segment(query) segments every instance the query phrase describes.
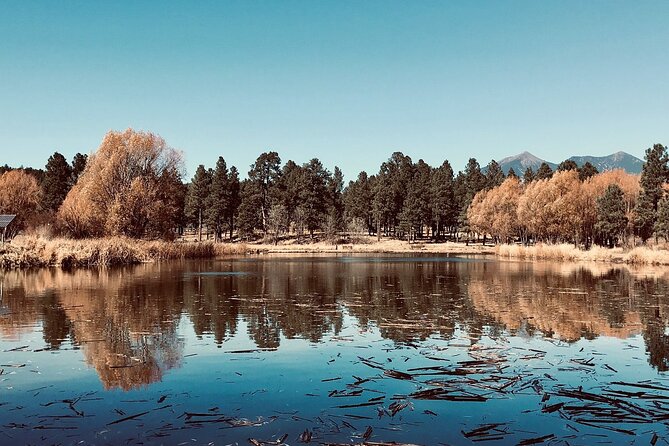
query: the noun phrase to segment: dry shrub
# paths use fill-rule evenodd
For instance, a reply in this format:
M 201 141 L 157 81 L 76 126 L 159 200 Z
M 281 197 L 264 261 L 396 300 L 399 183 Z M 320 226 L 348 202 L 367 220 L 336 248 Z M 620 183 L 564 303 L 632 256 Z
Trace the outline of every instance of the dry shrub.
M 367 245 L 372 244 L 376 242 L 376 239 L 369 236 L 363 235 L 353 235 L 349 237 L 348 244 L 359 245 Z
M 537 260 L 580 261 L 607 262 L 622 262 L 630 264 L 661 265 L 669 265 L 669 250 L 646 247 L 637 247 L 625 253 L 621 248 L 610 249 L 594 246 L 589 250 L 583 250 L 568 244 L 537 244 L 532 246 L 510 245 L 504 245 L 496 246 L 496 254 L 501 257 L 518 259 Z
M 669 265 L 669 251 L 665 250 L 655 249 L 647 247 L 637 247 L 628 252 L 624 257 L 626 263 L 634 264 L 657 265 Z
M 213 258 L 217 256 L 246 253 L 246 244 L 218 244 L 214 243 L 150 241 L 137 240 L 124 237 L 114 237 L 80 240 L 61 238 L 49 239 L 32 236 L 18 236 L 12 243 L 0 246 L 0 268 L 33 267 L 56 265 L 65 267 L 108 266 L 174 259 Z
M 220 256 L 227 255 L 245 255 L 248 251 L 248 246 L 244 243 L 220 243 L 215 245 L 215 251 L 216 255 Z

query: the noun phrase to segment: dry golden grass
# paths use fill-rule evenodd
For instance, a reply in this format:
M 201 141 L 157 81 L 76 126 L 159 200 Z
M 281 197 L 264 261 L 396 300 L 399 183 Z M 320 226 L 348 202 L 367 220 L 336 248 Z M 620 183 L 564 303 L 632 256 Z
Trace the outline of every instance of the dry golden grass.
M 51 265 L 67 267 L 96 266 L 110 266 L 172 259 L 213 258 L 221 255 L 246 254 L 246 244 L 218 244 L 211 242 L 176 242 L 136 240 L 123 237 L 114 237 L 78 240 L 59 238 L 50 239 L 36 236 L 20 236 L 10 243 L 0 246 L 0 268 L 49 266 Z
M 584 250 L 569 244 L 538 244 L 533 246 L 511 245 L 500 245 L 496 247 L 496 253 L 499 257 L 532 260 L 584 261 L 601 262 L 612 262 L 649 265 L 669 265 L 669 250 L 646 247 L 638 247 L 626 252 L 619 248 L 610 249 L 597 246 L 593 246 L 590 250 Z
M 654 248 L 638 247 L 631 250 L 625 254 L 624 259 L 627 263 L 636 264 L 659 265 L 669 265 L 669 251 L 667 250 Z

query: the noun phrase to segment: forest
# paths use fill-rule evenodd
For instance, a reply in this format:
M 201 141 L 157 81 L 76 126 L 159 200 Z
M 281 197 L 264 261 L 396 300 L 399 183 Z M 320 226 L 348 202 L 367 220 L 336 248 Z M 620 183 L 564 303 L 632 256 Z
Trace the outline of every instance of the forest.
M 185 178 L 183 154 L 154 133 L 131 130 L 107 132 L 98 149 L 87 155 L 78 153 L 70 163 L 58 151 L 48 158 L 44 169 L 0 167 L 0 213 L 18 214 L 11 230 L 44 233 L 80 239 L 119 236 L 142 239 L 174 240 L 188 234 L 200 240 L 227 241 L 265 240 L 274 243 L 289 236 L 305 243 L 318 239 L 339 243 L 359 234 L 424 242 L 449 241 L 507 243 L 569 243 L 586 248 L 595 244 L 603 246 L 630 246 L 653 239 L 669 241 L 669 155 L 665 146 L 656 144 L 646 150 L 644 167 L 640 176 L 617 170 L 598 172 L 589 162 L 580 167 L 570 160 L 562 162 L 555 172 L 545 163 L 536 171 L 504 172 L 494 159 L 483 168 L 473 156 L 457 174 L 448 160 L 435 167 L 395 151 L 373 175 L 363 171 L 346 185 L 340 168 L 327 169 L 316 157 L 301 164 L 289 159 L 284 163 L 277 152 L 268 151 L 259 155 L 243 178 L 235 166 L 228 166 L 222 155 L 214 166 L 199 165 L 191 179 Z

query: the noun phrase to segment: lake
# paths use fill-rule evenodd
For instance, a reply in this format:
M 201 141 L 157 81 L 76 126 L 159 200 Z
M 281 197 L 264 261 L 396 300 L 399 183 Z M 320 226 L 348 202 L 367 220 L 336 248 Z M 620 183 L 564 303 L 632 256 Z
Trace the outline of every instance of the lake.
M 614 266 L 583 267 L 576 264 L 502 262 L 489 258 L 390 256 L 253 257 L 210 261 L 169 262 L 99 270 L 44 269 L 0 272 L 0 444 L 167 444 L 171 445 L 370 444 L 466 445 L 475 444 L 667 444 L 669 413 L 669 285 L 661 273 L 645 274 Z

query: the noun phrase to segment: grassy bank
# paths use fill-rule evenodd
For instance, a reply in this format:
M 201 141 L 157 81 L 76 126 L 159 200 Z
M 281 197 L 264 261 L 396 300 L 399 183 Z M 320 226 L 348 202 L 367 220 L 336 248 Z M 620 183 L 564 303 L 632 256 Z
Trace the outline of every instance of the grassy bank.
M 119 237 L 79 240 L 60 238 L 49 239 L 38 237 L 17 237 L 12 243 L 0 245 L 0 268 L 17 268 L 51 266 L 76 267 L 121 265 L 172 259 L 212 258 L 229 254 L 245 254 L 247 249 L 245 244 L 216 244 L 212 242 L 182 242 L 148 241 Z
M 51 266 L 74 267 L 108 266 L 176 259 L 212 258 L 228 255 L 261 254 L 339 254 L 366 253 L 370 254 L 397 253 L 422 253 L 464 255 L 496 255 L 501 258 L 525 260 L 537 260 L 583 262 L 622 263 L 633 265 L 669 265 L 669 250 L 646 247 L 639 247 L 626 251 L 620 248 L 610 249 L 595 246 L 588 250 L 583 250 L 567 244 L 523 246 L 515 245 L 483 246 L 479 244 L 449 243 L 409 243 L 401 240 L 385 239 L 378 241 L 371 237 L 354 244 L 334 244 L 325 242 L 301 243 L 290 241 L 277 244 L 249 243 L 224 243 L 184 241 L 171 242 L 138 240 L 121 237 L 79 240 L 33 236 L 19 236 L 8 244 L 0 245 L 0 268 L 18 268 Z
M 495 251 L 498 256 L 504 258 L 531 260 L 581 261 L 617 263 L 623 263 L 637 265 L 669 265 L 669 250 L 647 247 L 637 247 L 627 251 L 620 248 L 609 249 L 595 246 L 588 250 L 581 249 L 569 244 L 558 244 L 552 245 L 538 244 L 533 246 L 511 245 L 498 245 Z
M 335 244 L 325 241 L 308 242 L 299 243 L 294 239 L 283 241 L 275 245 L 265 243 L 249 244 L 250 251 L 271 254 L 311 254 L 330 253 L 334 254 L 365 253 L 373 254 L 394 253 L 398 254 L 409 253 L 460 254 L 464 255 L 475 254 L 494 254 L 495 250 L 493 245 L 484 246 L 480 244 L 470 244 L 450 242 L 442 243 L 426 243 L 418 242 L 410 243 L 404 240 L 385 238 L 379 241 L 375 237 L 360 236 L 353 242 Z

